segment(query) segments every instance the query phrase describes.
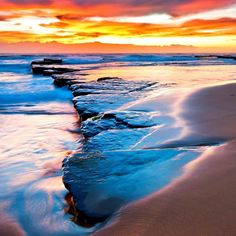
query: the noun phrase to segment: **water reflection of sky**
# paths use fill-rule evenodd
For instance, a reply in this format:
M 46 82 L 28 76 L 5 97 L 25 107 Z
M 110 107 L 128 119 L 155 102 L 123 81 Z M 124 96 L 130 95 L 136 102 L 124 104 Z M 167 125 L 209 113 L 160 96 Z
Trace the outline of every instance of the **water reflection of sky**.
M 159 66 L 137 66 L 109 67 L 101 68 L 94 70 L 90 70 L 88 78 L 93 79 L 100 77 L 108 76 L 115 77 L 119 77 L 132 80 L 148 80 L 155 81 L 159 82 L 163 84 L 168 83 L 176 83 L 175 85 L 181 88 L 185 87 L 190 88 L 209 85 L 223 83 L 230 81 L 236 80 L 236 76 L 235 73 L 236 69 L 236 65 L 199 65 L 197 66 L 193 65 L 184 66 L 176 65 L 171 66 L 169 65 L 163 66 Z

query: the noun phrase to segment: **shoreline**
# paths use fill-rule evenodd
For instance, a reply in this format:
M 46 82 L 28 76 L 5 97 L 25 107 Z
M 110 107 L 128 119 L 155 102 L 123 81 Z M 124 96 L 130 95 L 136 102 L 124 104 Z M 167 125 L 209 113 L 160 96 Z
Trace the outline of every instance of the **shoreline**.
M 170 185 L 175 187 L 175 180 L 188 173 L 192 177 L 192 170 L 208 157 L 224 146 L 226 141 L 231 139 L 234 128 L 229 128 L 231 135 L 220 137 L 213 133 L 212 119 L 221 117 L 217 127 L 228 127 L 228 123 L 222 115 L 231 115 L 221 109 L 214 113 L 211 109 L 206 112 L 214 115 L 206 120 L 195 120 L 197 112 L 202 105 L 183 103 L 196 89 L 214 85 L 233 82 L 236 65 L 228 60 L 195 60 L 191 54 L 185 57 L 129 56 L 121 57 L 116 55 L 98 56 L 77 56 L 57 55 L 62 58 L 44 58 L 42 63 L 40 55 L 27 56 L 21 55 L 1 59 L 2 71 L 1 96 L 2 104 L 0 117 L 3 125 L 2 144 L 1 177 L 4 181 L 0 207 L 2 222 L 0 230 L 3 234 L 18 235 L 32 234 L 61 235 L 89 235 L 115 223 L 122 207 L 126 208 L 127 204 L 138 205 L 143 201 L 147 201 Z M 36 59 L 39 63 L 34 75 L 30 73 L 30 63 Z M 183 112 L 192 110 L 191 121 L 186 123 L 180 116 L 190 116 Z M 71 100 L 74 96 L 75 109 L 83 111 L 83 118 L 81 123 Z M 68 185 L 76 199 L 68 192 L 63 183 L 62 176 Z M 131 218 L 131 230 L 135 225 L 136 215 Z M 202 127 L 204 123 L 212 129 L 208 131 Z M 206 149 L 210 149 L 202 157 L 198 158 Z M 209 135 L 201 138 L 202 131 Z M 145 226 L 149 219 L 146 211 Z M 154 211 L 149 218 L 155 218 Z M 230 98 L 234 98 L 234 93 L 230 93 Z M 214 102 L 207 106 L 215 107 Z M 128 227 L 130 219 L 126 219 Z M 216 182 L 221 182 L 217 177 Z M 234 107 L 233 101 L 230 106 Z
M 202 155 L 185 166 L 185 173 L 170 184 L 159 191 L 141 200 L 124 207 L 114 215 L 105 227 L 94 233 L 94 235 L 232 235 L 236 234 L 236 227 L 234 221 L 236 209 L 236 204 L 234 200 L 236 196 L 236 192 L 234 189 L 236 178 L 235 170 L 236 166 L 236 160 L 233 159 L 236 155 L 236 126 L 234 122 L 236 117 L 236 111 L 234 111 L 234 105 L 236 101 L 236 83 L 228 84 L 204 88 L 196 91 L 185 99 L 182 104 L 182 109 L 181 116 L 190 131 L 180 140 L 170 142 L 169 145 L 186 144 L 197 143 L 201 146 L 211 140 L 216 140 L 215 146 L 208 147 L 206 151 Z M 189 141 L 190 136 L 195 138 Z

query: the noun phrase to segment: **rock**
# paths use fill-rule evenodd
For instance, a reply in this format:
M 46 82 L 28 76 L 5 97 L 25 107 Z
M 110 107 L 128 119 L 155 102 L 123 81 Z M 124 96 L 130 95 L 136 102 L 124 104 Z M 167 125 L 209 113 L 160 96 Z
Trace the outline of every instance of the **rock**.
M 177 176 L 181 173 L 184 165 L 195 158 L 198 154 L 192 150 L 174 149 L 162 150 L 138 150 L 120 151 L 80 153 L 68 158 L 63 161 L 63 180 L 67 189 L 72 193 L 76 208 L 83 212 L 90 217 L 102 218 L 108 217 L 122 206 L 126 204 L 141 198 L 156 191 L 166 185 Z M 101 144 L 104 140 L 100 140 Z M 172 171 L 165 171 L 167 170 L 174 170 Z
M 53 74 L 52 76 L 54 84 L 60 87 L 67 86 L 67 85 L 70 86 L 74 84 L 83 83 L 85 83 L 86 80 L 82 78 L 74 78 L 73 76 L 69 77 L 70 76 L 64 76 L 64 74 L 60 75 L 61 74 Z
M 125 93 L 125 91 L 123 92 L 115 90 L 102 90 L 86 89 L 79 89 L 77 88 L 75 91 L 74 88 L 72 92 L 74 96 L 82 96 L 90 94 L 114 94 L 116 93 L 121 94 Z M 76 86 L 78 87 L 78 85 Z
M 118 77 L 102 77 L 97 79 L 98 82 L 108 80 L 124 80 Z
M 73 100 L 76 109 L 83 120 L 96 116 L 107 111 L 116 109 L 129 102 L 133 101 L 138 98 L 142 94 L 138 91 L 144 90 L 157 84 L 153 82 L 141 81 L 125 81 L 119 78 L 112 78 L 108 80 L 100 80 L 100 82 L 77 83 L 70 86 L 71 91 L 72 90 L 75 97 Z
M 33 64 L 31 67 L 33 73 L 36 74 L 43 74 L 45 70 L 55 70 L 57 74 L 61 73 L 62 75 L 62 73 L 71 72 L 75 71 L 75 69 L 66 67 L 62 67 L 54 65 L 45 65 Z
M 107 112 L 97 117 L 95 118 L 97 119 L 92 118 L 88 119 L 81 124 L 81 130 L 84 136 L 87 138 L 94 136 L 105 130 L 117 129 L 138 128 L 143 128 L 150 127 L 154 126 L 158 124 L 157 119 L 158 121 L 158 114 L 150 112 L 146 113 L 147 112 L 125 111 L 115 111 L 111 112 Z
M 236 60 L 236 56 L 226 55 L 221 55 L 217 56 L 217 58 L 226 59 L 231 59 Z
M 107 81 L 80 83 L 73 84 L 70 88 L 73 92 L 74 97 L 75 96 L 81 96 L 89 94 L 123 94 L 136 91 L 143 90 L 157 83 L 143 82 L 129 81 L 125 81 L 121 79 L 111 79 Z
M 128 129 L 124 127 L 123 129 L 108 129 L 104 131 L 101 132 L 95 136 L 89 138 L 85 144 L 83 146 L 83 150 L 84 152 L 88 152 L 92 150 L 94 151 L 101 152 L 106 151 L 125 150 L 129 150 L 139 142 L 140 142 L 142 138 L 154 131 L 157 128 L 153 127 L 147 128 L 132 129 Z
M 61 72 L 55 69 L 46 69 L 48 70 L 43 70 L 43 75 L 48 76 L 55 74 L 59 74 Z
M 31 66 L 36 64 L 39 65 L 47 65 L 58 64 L 62 64 L 63 62 L 63 60 L 59 58 L 45 58 L 42 60 L 35 60 L 31 62 Z
M 105 130 L 119 128 L 121 128 L 121 126 L 117 124 L 117 122 L 115 118 L 105 119 L 101 119 L 101 116 L 94 117 L 86 120 L 81 123 L 81 131 L 83 134 L 85 138 L 87 138 L 92 137 L 100 133 Z M 124 127 L 125 129 L 125 126 Z
M 229 59 L 236 60 L 236 56 L 228 55 L 195 55 L 196 58 L 203 59 Z
M 62 59 L 58 58 L 45 58 L 42 60 L 36 60 L 31 62 L 31 69 L 34 74 L 40 74 L 51 75 L 55 73 L 58 74 L 62 74 L 67 72 L 71 72 L 78 71 L 78 69 L 73 68 L 69 66 L 62 66 L 61 64 L 63 63 Z
M 62 64 L 63 62 L 64 61 L 60 58 L 44 58 L 43 60 L 45 64 Z
M 148 91 L 153 89 L 160 85 L 156 82 L 144 81 L 127 81 L 117 77 L 103 77 L 96 80 L 98 81 L 88 81 L 82 76 L 87 74 L 84 74 L 75 66 L 60 65 L 62 62 L 56 60 L 46 59 L 42 61 L 31 63 L 33 73 L 38 73 L 52 76 L 55 85 L 60 86 L 67 86 L 72 92 L 74 96 L 73 102 L 76 109 L 81 118 L 81 131 L 86 139 L 81 141 L 80 152 L 69 158 L 66 158 L 63 162 L 63 182 L 72 195 L 70 195 L 71 208 L 75 217 L 79 216 L 85 224 L 87 221 L 96 222 L 101 222 L 122 206 L 130 202 L 141 198 L 157 190 L 166 184 L 178 174 L 176 170 L 181 171 L 175 166 L 178 165 L 181 167 L 194 156 L 193 151 L 175 149 L 161 150 L 135 150 L 143 139 L 158 128 L 158 113 L 140 111 L 126 110 L 124 105 L 128 105 L 129 102 L 133 102 L 140 98 L 144 98 Z M 174 168 L 175 172 L 170 176 L 166 174 L 166 169 Z
M 129 94 L 122 94 L 122 98 L 120 94 L 91 94 L 83 96 L 78 96 L 73 99 L 74 105 L 79 114 L 83 121 L 94 116 L 96 116 L 107 111 L 116 109 L 129 102 L 134 100 L 136 96 L 132 96 Z
M 69 86 L 69 89 L 73 90 L 73 86 L 71 85 L 77 86 L 81 84 L 86 82 L 86 79 L 82 77 L 86 74 L 81 73 L 77 71 L 75 72 L 70 72 L 59 74 L 53 74 L 52 77 L 54 81 L 54 84 L 58 86 Z M 76 86 L 75 88 L 77 88 Z
M 87 89 L 96 90 L 94 91 L 99 90 L 108 90 L 112 89 L 113 90 L 117 89 L 121 89 L 125 87 L 122 85 L 116 85 L 118 84 L 112 85 L 108 83 L 104 83 L 104 84 L 94 82 L 90 82 L 90 83 L 81 84 L 77 86 L 76 90 L 83 89 Z

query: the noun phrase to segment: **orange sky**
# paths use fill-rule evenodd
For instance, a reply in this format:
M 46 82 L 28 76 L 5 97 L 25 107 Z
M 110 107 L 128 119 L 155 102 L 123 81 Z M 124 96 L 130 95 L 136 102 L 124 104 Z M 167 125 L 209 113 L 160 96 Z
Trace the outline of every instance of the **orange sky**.
M 51 0 L 0 0 L 0 52 L 16 52 L 20 51 L 28 53 L 40 51 L 57 52 L 91 52 L 91 48 L 96 52 L 190 52 L 236 52 L 236 0 L 223 0 L 219 1 L 211 0 L 173 0 L 169 1 L 163 0 L 115 0 L 111 1 L 107 0 L 63 0 L 59 1 Z

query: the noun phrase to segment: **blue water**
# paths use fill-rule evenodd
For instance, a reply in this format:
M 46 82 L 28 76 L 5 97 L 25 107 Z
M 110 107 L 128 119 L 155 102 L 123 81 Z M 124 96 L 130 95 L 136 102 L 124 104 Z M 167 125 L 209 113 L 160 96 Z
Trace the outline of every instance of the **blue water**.
M 0 146 L 1 150 L 0 167 L 1 190 L 0 195 L 0 214 L 4 220 L 8 218 L 15 223 L 28 235 L 81 235 L 92 231 L 94 229 L 86 229 L 75 224 L 70 220 L 71 215 L 67 213 L 67 206 L 64 199 L 67 192 L 62 182 L 61 175 L 61 163 L 65 157 L 78 148 L 81 137 L 78 131 L 78 118 L 71 102 L 72 94 L 65 88 L 55 88 L 50 77 L 37 75 L 32 75 L 29 64 L 33 60 L 40 59 L 46 55 L 0 55 L 0 119 L 1 129 Z M 116 67 L 117 76 L 122 67 L 147 66 L 193 66 L 226 65 L 230 66 L 235 65 L 235 61 L 229 59 L 199 60 L 192 55 L 132 55 L 121 54 L 117 55 L 52 55 L 61 58 L 68 64 L 77 64 L 83 68 L 97 71 L 102 68 Z M 162 170 L 161 175 L 166 177 L 158 185 L 162 186 L 168 183 L 167 179 L 171 179 L 176 174 L 176 170 Z
M 80 135 L 75 133 L 78 126 L 78 118 L 70 101 L 72 97 L 71 93 L 65 89 L 61 89 L 55 88 L 50 77 L 32 75 L 29 66 L 31 61 L 41 57 L 29 56 L 5 56 L 0 58 L 0 108 L 1 138 L 0 145 L 1 149 L 0 166 L 1 191 L 0 194 L 0 211 L 1 219 L 10 219 L 10 222 L 16 222 L 21 229 L 28 235 L 76 235 L 87 230 L 80 228 L 70 221 L 70 215 L 66 213 L 66 204 L 64 198 L 67 191 L 65 189 L 61 179 L 61 163 L 65 156 L 72 151 L 77 148 Z M 7 227 L 11 228 L 13 226 L 9 225 Z

